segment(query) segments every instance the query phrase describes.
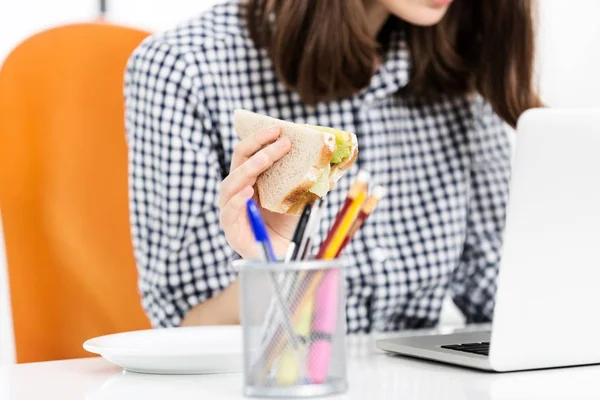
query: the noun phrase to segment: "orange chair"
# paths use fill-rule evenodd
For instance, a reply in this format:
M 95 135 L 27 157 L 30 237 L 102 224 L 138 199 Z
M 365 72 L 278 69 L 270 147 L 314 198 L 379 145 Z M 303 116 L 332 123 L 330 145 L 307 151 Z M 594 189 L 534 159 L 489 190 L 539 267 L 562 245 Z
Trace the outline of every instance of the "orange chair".
M 149 323 L 142 311 L 136 283 L 137 277 L 130 238 L 128 213 L 127 156 L 124 130 L 123 75 L 128 56 L 149 33 L 102 23 L 91 23 L 58 27 L 33 36 L 21 44 L 9 55 L 0 71 L 0 208 L 4 231 L 13 317 L 17 362 L 29 362 L 90 356 L 81 347 L 87 338 L 116 332 L 149 328 Z

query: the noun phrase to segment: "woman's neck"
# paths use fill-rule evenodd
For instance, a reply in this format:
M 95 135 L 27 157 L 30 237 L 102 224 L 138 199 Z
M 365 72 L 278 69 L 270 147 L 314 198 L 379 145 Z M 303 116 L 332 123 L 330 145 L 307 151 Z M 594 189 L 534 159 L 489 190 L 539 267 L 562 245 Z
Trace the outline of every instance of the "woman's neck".
M 369 28 L 371 36 L 375 38 L 378 34 L 385 23 L 389 17 L 390 13 L 378 0 L 366 0 L 365 3 L 365 9 L 367 13 Z

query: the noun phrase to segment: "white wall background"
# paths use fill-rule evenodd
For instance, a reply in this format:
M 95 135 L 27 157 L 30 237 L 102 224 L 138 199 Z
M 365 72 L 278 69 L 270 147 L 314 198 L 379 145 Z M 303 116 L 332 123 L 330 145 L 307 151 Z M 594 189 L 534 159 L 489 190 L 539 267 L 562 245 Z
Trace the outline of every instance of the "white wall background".
M 600 0 L 537 0 L 540 4 L 540 19 L 538 47 L 538 57 L 540 77 L 540 87 L 543 100 L 552 106 L 563 107 L 600 107 Z
M 600 0 L 540 0 L 540 21 L 538 47 L 540 90 L 544 101 L 551 106 L 568 107 L 600 107 Z M 60 24 L 93 20 L 97 15 L 97 0 L 0 0 L 0 64 L 14 46 L 33 33 Z M 166 29 L 181 20 L 195 16 L 219 0 L 108 0 L 109 12 L 108 21 L 138 27 L 154 31 Z M 6 269 L 2 244 L 2 232 L 0 228 L 0 364 L 13 362 L 13 354 Z M 445 315 L 444 320 L 452 324 L 460 319 L 451 308 Z

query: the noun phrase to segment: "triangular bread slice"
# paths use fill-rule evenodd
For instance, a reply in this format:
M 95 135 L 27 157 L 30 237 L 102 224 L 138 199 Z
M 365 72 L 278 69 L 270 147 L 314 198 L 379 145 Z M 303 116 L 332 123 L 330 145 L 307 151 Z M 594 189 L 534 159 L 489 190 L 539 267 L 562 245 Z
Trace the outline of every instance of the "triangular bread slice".
M 242 140 L 272 126 L 281 127 L 281 135 L 289 137 L 292 143 L 290 152 L 257 178 L 256 186 L 259 200 L 262 207 L 272 212 L 298 214 L 307 202 L 316 198 L 306 194 L 314 185 L 322 171 L 329 163 L 335 149 L 335 134 L 315 129 L 307 125 L 297 124 L 239 109 L 234 111 L 234 130 Z

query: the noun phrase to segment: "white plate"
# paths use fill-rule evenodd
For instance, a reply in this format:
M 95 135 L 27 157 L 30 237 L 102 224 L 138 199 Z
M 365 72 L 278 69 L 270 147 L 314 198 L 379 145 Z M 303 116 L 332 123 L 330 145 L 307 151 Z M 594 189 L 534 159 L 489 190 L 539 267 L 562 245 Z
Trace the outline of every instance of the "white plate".
M 242 371 L 242 331 L 240 326 L 208 326 L 134 331 L 98 337 L 86 341 L 83 345 L 85 350 L 100 355 L 109 361 L 131 372 L 158 374 L 203 374 L 233 372 Z

